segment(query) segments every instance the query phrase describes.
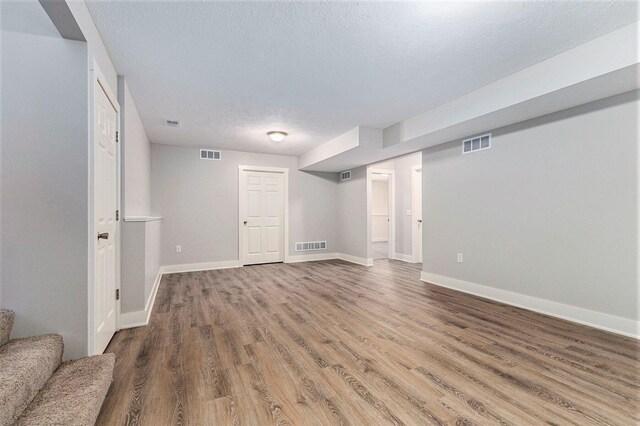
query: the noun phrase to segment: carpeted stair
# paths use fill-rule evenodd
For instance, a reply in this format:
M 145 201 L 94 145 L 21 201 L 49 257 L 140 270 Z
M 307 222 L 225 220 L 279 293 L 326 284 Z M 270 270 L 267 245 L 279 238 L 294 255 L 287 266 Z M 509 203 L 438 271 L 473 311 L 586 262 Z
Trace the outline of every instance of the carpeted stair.
M 107 354 L 89 357 L 62 363 L 64 345 L 61 335 L 54 334 L 9 340 L 11 330 L 15 315 L 13 311 L 0 309 L 0 426 L 13 425 L 94 425 L 105 397 L 111 383 L 115 358 L 114 354 Z

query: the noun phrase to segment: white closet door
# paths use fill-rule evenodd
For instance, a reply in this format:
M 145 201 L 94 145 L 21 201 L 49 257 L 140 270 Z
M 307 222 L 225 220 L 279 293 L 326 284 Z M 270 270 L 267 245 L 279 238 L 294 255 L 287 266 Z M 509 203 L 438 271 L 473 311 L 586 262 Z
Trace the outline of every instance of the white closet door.
M 240 212 L 242 240 L 241 260 L 244 265 L 284 261 L 284 173 L 242 170 L 240 182 Z
M 102 353 L 116 331 L 116 220 L 117 198 L 117 153 L 116 140 L 117 112 L 100 84 L 95 84 L 94 143 L 94 173 L 95 179 L 94 186 L 96 243 L 95 258 L 94 317 L 94 328 L 93 332 L 95 337 L 94 353 Z

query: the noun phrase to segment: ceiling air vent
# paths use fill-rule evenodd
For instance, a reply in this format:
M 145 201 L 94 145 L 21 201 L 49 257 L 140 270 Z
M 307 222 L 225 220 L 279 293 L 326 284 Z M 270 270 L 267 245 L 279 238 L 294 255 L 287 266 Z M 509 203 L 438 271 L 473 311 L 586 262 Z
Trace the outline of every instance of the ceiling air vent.
M 491 148 L 491 133 L 463 140 L 462 145 L 462 150 L 463 154 L 466 154 L 477 151 Z
M 327 246 L 327 242 L 325 241 L 318 241 L 316 242 L 297 242 L 295 245 L 295 250 L 298 251 L 309 251 L 322 250 L 326 250 Z
M 200 152 L 200 159 L 209 160 L 221 160 L 221 151 L 215 150 L 201 149 Z
M 341 181 L 345 181 L 351 179 L 351 172 L 350 170 L 348 171 L 344 171 L 340 173 Z
M 169 126 L 174 127 L 180 127 L 181 124 L 180 121 L 176 120 L 166 120 L 166 124 Z

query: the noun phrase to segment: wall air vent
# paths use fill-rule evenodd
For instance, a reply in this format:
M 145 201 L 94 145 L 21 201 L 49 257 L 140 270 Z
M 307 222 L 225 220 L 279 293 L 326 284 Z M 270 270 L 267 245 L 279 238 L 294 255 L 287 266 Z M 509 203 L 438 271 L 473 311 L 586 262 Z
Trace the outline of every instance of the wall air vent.
M 350 170 L 348 171 L 344 171 L 340 173 L 340 175 L 341 181 L 345 181 L 351 179 L 351 172 Z
M 327 242 L 325 241 L 319 241 L 317 242 L 299 242 L 295 244 L 295 249 L 297 252 L 302 251 L 327 250 Z
M 466 154 L 477 151 L 491 148 L 491 133 L 463 140 L 462 145 L 462 150 L 463 154 Z
M 200 152 L 200 159 L 207 160 L 221 160 L 221 151 L 215 150 L 201 149 Z

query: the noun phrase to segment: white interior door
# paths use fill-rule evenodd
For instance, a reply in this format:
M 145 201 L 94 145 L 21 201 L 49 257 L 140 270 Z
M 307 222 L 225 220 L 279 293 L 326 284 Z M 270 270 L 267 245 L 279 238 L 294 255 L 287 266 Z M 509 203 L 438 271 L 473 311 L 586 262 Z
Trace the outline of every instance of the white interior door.
M 414 261 L 420 263 L 423 261 L 422 246 L 423 229 L 422 210 L 422 174 L 421 169 L 415 169 L 411 171 L 413 180 L 412 185 L 413 192 L 412 197 L 412 209 L 413 231 L 413 239 Z
M 94 353 L 102 353 L 106 347 L 116 330 L 116 233 L 117 223 L 116 219 L 117 199 L 117 149 L 116 145 L 117 115 L 116 109 L 100 84 L 95 84 L 94 109 L 94 203 L 96 239 L 95 256 L 95 280 L 93 296 L 94 300 L 93 320 L 94 328 Z
M 285 228 L 284 223 L 285 210 L 284 199 L 284 173 L 263 171 L 240 170 L 240 207 L 241 261 L 244 265 L 284 261 Z

